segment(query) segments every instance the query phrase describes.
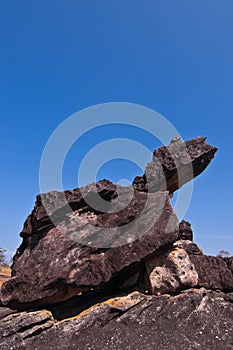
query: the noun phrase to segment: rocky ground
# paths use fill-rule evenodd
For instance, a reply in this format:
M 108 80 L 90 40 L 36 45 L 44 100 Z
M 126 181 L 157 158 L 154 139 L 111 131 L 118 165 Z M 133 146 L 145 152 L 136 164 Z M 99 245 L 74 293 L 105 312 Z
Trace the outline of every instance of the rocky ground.
M 120 349 L 201 349 L 233 349 L 232 313 L 233 309 L 233 258 L 226 258 L 205 256 L 193 241 L 193 234 L 190 223 L 183 221 L 179 223 L 170 203 L 170 196 L 185 183 L 203 172 L 213 158 L 217 149 L 207 144 L 205 138 L 201 137 L 184 143 L 176 137 L 169 146 L 160 148 L 154 152 L 152 162 L 147 164 L 144 177 L 136 177 L 132 185 L 124 188 L 113 184 L 107 180 L 62 193 L 55 191 L 37 196 L 35 207 L 26 220 L 21 235 L 23 240 L 13 260 L 11 278 L 3 284 L 1 291 L 0 322 L 0 349 Z
M 40 350 L 57 349 L 81 349 L 86 350 L 90 349 L 103 350 L 115 349 L 119 350 L 162 349 L 167 350 L 174 349 L 203 349 L 210 350 L 233 349 L 232 315 L 233 311 L 233 294 L 218 292 L 201 288 L 187 290 L 174 296 L 166 294 L 160 296 L 148 295 L 138 292 L 133 292 L 121 297 L 113 297 L 101 302 L 96 303 L 92 306 L 86 309 L 72 317 L 57 315 L 55 311 L 43 310 L 18 312 L 5 316 L 12 311 L 2 308 L 0 315 L 1 320 L 0 341 L 1 349 L 36 349 Z M 73 315 L 79 300 L 72 300 L 68 303 L 75 305 L 71 313 Z

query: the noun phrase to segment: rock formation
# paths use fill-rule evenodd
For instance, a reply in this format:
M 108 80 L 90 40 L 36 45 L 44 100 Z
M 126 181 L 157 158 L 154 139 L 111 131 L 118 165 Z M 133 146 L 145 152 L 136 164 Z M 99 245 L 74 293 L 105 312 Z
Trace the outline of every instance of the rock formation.
M 139 292 L 132 292 L 125 296 L 110 298 L 94 305 L 75 316 L 68 319 L 57 320 L 52 311 L 45 310 L 20 312 L 5 316 L 0 320 L 0 345 L 2 350 L 17 349 L 26 349 L 51 350 L 58 349 L 70 350 L 83 349 L 108 350 L 112 349 L 123 350 L 146 349 L 150 350 L 157 349 L 165 350 L 169 349 L 173 350 L 178 349 L 184 350 L 189 349 L 206 349 L 210 350 L 231 349 L 233 340 L 232 329 L 233 295 L 226 294 L 201 288 L 202 289 L 190 289 L 183 293 L 173 296 L 166 295 L 158 296 L 149 296 Z
M 145 213 L 141 213 L 148 194 L 136 192 L 129 205 L 122 211 L 110 214 L 92 212 L 81 209 L 60 217 L 61 221 L 57 223 L 57 227 L 47 224 L 49 217 L 41 217 L 40 200 L 38 202 L 30 219 L 32 223 L 32 231 L 28 233 L 23 232 L 24 241 L 15 258 L 12 268 L 12 278 L 3 285 L 1 299 L 4 304 L 14 308 L 23 309 L 60 301 L 67 299 L 79 293 L 99 287 L 109 282 L 118 274 L 122 281 L 127 280 L 132 273 L 137 274 L 142 261 L 159 249 L 175 241 L 178 235 L 178 223 L 169 201 L 169 195 L 165 192 L 158 192 L 152 195 L 153 200 Z M 119 232 L 115 231 L 107 237 L 108 232 L 105 227 L 110 228 L 113 224 L 123 228 Z M 104 235 L 104 240 L 116 244 L 111 248 L 99 247 Z M 132 243 L 125 244 L 122 237 L 125 233 L 127 223 L 127 240 Z M 87 245 L 94 239 L 97 247 Z M 135 219 L 140 213 L 141 219 L 138 224 Z M 76 242 L 77 233 L 82 243 Z M 46 222 L 46 226 L 40 226 L 40 222 Z M 25 232 L 30 225 L 27 220 Z M 72 200 L 75 201 L 75 193 L 72 193 Z M 106 182 L 99 188 L 103 189 Z M 123 195 L 128 197 L 128 191 Z M 98 228 L 98 233 L 92 230 Z M 155 212 L 159 210 L 160 216 Z M 155 215 L 155 220 L 150 222 Z
M 217 148 L 211 146 L 206 143 L 206 137 L 200 137 L 184 142 L 177 137 L 175 137 L 168 146 L 164 146 L 154 151 L 152 161 L 146 165 L 145 173 L 143 177 L 138 176 L 135 178 L 133 183 L 135 188 L 142 191 L 147 191 L 149 186 L 149 191 L 168 190 L 171 194 L 187 182 L 191 180 L 203 172 L 213 158 Z
M 169 146 L 160 148 L 154 152 L 152 162 L 147 164 L 143 177 L 136 177 L 131 187 L 122 187 L 105 180 L 81 188 L 62 192 L 54 191 L 37 196 L 35 207 L 26 220 L 21 235 L 23 240 L 13 259 L 12 276 L 1 288 L 0 324 L 0 349 L 155 349 L 231 349 L 233 342 L 232 328 L 233 274 L 233 258 L 206 257 L 193 241 L 193 234 L 190 223 L 183 221 L 179 224 L 170 202 L 170 195 L 188 181 L 199 174 L 208 166 L 217 149 L 207 144 L 205 138 L 201 137 L 184 143 L 178 138 L 174 138 Z

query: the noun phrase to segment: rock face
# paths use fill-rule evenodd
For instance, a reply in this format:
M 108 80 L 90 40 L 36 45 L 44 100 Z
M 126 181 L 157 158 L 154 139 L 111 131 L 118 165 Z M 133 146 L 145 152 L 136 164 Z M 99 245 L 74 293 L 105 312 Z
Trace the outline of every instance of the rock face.
M 15 348 L 19 349 L 26 348 L 25 346 L 28 339 L 48 329 L 53 326 L 53 321 L 52 316 L 50 312 L 45 310 L 34 312 L 24 312 L 7 316 L 0 320 L 1 325 L 0 332 L 0 341 L 1 349 L 11 349 L 9 348 L 16 349 Z
M 233 292 L 233 257 L 227 258 L 223 258 L 210 256 L 190 254 L 190 259 L 192 263 L 193 263 L 198 274 L 198 280 L 199 278 L 198 286 L 203 287 L 210 289 L 217 290 L 221 290 L 227 292 Z
M 1 336 L 0 345 L 2 350 L 17 349 L 64 350 L 106 350 L 113 349 L 117 350 L 152 349 L 172 350 L 203 349 L 215 350 L 226 349 L 232 349 L 233 340 L 232 323 L 233 306 L 231 296 L 227 296 L 223 293 L 210 291 L 203 288 L 199 289 L 191 289 L 177 296 L 150 296 L 137 292 L 130 293 L 126 296 L 111 298 L 104 302 L 98 303 L 74 317 L 62 320 L 57 320 L 50 311 L 21 312 L 17 314 L 10 315 L 0 320 Z
M 91 213 L 91 217 L 86 212 L 77 214 L 75 210 L 54 227 L 40 226 L 33 214 L 31 220 L 33 224 L 40 228 L 35 230 L 34 227 L 24 240 L 23 245 L 19 250 L 12 266 L 12 278 L 2 286 L 1 298 L 4 305 L 20 309 L 42 305 L 67 299 L 81 292 L 96 288 L 110 281 L 119 272 L 123 280 L 128 278 L 130 268 L 137 270 L 137 265 L 157 250 L 170 244 L 175 241 L 178 235 L 178 222 L 170 204 L 169 197 L 166 192 L 158 192 L 153 195 L 151 204 L 145 213 L 141 213 L 142 218 L 139 223 L 132 221 L 142 210 L 148 194 L 137 192 L 128 206 L 121 212 L 107 215 Z M 91 230 L 98 225 L 99 229 L 96 240 L 97 241 L 101 233 L 101 222 L 108 228 L 115 222 L 120 227 L 132 222 L 127 228 L 127 235 L 130 243 L 109 248 L 96 248 L 76 242 L 73 238 L 78 232 L 79 238 L 84 236 L 87 241 L 92 240 L 94 234 Z M 124 229 L 118 233 L 106 239 L 110 240 L 114 238 L 121 242 L 121 237 L 124 233 Z M 42 211 L 36 207 L 35 213 L 39 212 L 40 220 L 47 222 L 49 217 L 40 217 Z M 90 225 L 89 217 L 95 221 L 95 226 Z M 72 200 L 74 201 L 75 196 L 72 192 Z M 30 226 L 26 224 L 27 231 Z M 159 207 L 159 215 L 156 214 Z M 67 231 L 61 231 L 65 227 Z
M 21 235 L 23 241 L 13 259 L 12 276 L 1 288 L 0 321 L 0 349 L 38 349 L 42 350 L 55 349 L 117 349 L 182 349 L 233 349 L 232 317 L 233 306 L 233 257 L 227 258 L 205 256 L 193 241 L 193 233 L 190 223 L 183 221 L 179 224 L 170 203 L 170 195 L 185 183 L 201 173 L 208 165 L 216 152 L 216 148 L 206 144 L 204 137 L 198 138 L 184 143 L 176 136 L 169 146 L 160 148 L 154 152 L 152 162 L 147 164 L 144 176 L 135 178 L 132 186 L 122 187 L 105 180 L 80 188 L 63 192 L 54 191 L 37 196 L 35 207 L 26 220 Z
M 213 158 L 218 148 L 206 144 L 206 137 L 199 137 L 189 141 L 183 142 L 177 137 L 171 141 L 169 146 L 164 146 L 154 151 L 152 162 L 146 165 L 145 173 L 143 177 L 136 177 L 134 180 L 134 187 L 142 191 L 146 191 L 149 189 L 150 191 L 167 190 L 172 193 L 178 189 L 184 184 L 203 172 Z
M 233 257 L 226 258 L 209 256 L 205 256 L 201 251 L 196 244 L 188 240 L 177 240 L 169 250 L 146 261 L 145 285 L 149 291 L 153 294 L 176 293 L 182 290 L 193 287 L 204 287 L 213 290 L 219 290 L 228 293 L 233 291 Z
M 140 264 L 159 249 L 171 244 L 177 239 L 178 231 L 178 223 L 169 201 L 168 192 L 172 192 L 193 177 L 201 173 L 213 158 L 216 148 L 206 144 L 205 138 L 197 138 L 185 143 L 180 140 L 173 141 L 168 147 L 161 147 L 154 153 L 152 162 L 146 165 L 147 193 L 134 182 L 134 186 L 125 187 L 117 186 L 106 180 L 78 189 L 62 192 L 54 191 L 37 196 L 35 207 L 25 222 L 21 235 L 23 241 L 14 258 L 12 269 L 12 278 L 4 284 L 1 293 L 2 304 L 15 308 L 22 309 L 67 299 L 78 293 L 99 287 L 111 281 L 119 272 L 122 283 L 132 277 L 130 269 L 137 270 L 135 265 Z

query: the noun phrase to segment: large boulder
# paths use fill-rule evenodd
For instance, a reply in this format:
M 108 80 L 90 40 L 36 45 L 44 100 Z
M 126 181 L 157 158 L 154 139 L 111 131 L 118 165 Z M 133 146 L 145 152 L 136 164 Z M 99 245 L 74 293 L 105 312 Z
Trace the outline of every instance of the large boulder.
M 204 138 L 198 138 L 184 143 L 178 138 L 174 138 L 168 147 L 162 147 L 154 152 L 153 161 L 146 166 L 145 175 L 135 179 L 133 186 L 122 187 L 105 180 L 77 189 L 62 192 L 54 191 L 37 196 L 35 207 L 25 222 L 21 235 L 23 241 L 13 259 L 12 276 L 9 281 L 5 282 L 1 290 L 0 317 L 0 346 L 2 350 L 53 349 L 125 350 L 138 349 L 191 349 L 232 349 L 233 343 L 232 323 L 233 303 L 233 257 L 227 258 L 205 256 L 194 242 L 191 226 L 187 221 L 182 221 L 179 225 L 170 203 L 170 195 L 191 178 L 200 174 L 213 158 L 216 148 L 207 145 Z
M 79 207 L 79 191 L 69 191 L 73 207 L 79 208 L 68 213 L 62 213 L 55 227 L 48 215 L 44 212 L 42 200 L 38 196 L 36 205 L 32 213 L 26 222 L 23 233 L 24 240 L 15 257 L 12 269 L 12 278 L 2 286 L 1 297 L 3 304 L 14 308 L 23 309 L 56 302 L 67 299 L 79 293 L 99 287 L 111 281 L 117 274 L 121 276 L 121 281 L 127 280 L 131 274 L 136 274 L 140 264 L 157 250 L 167 246 L 176 240 L 178 233 L 178 222 L 170 204 L 168 192 L 158 192 L 150 195 L 142 192 L 135 192 L 129 204 L 123 209 L 118 212 L 110 213 L 102 213 L 83 207 Z M 131 190 L 125 188 L 121 194 L 121 202 L 128 200 Z M 53 195 L 59 199 L 60 193 L 48 193 L 50 200 Z M 77 192 L 77 204 L 74 200 Z M 104 189 L 105 183 L 100 188 Z M 111 186 L 107 182 L 107 187 Z
M 155 151 L 151 163 L 147 164 L 143 178 L 146 182 L 144 188 L 135 180 L 132 186 L 122 187 L 105 180 L 84 187 L 62 192 L 54 191 L 37 196 L 35 207 L 26 220 L 21 235 L 23 241 L 13 258 L 12 275 L 10 280 L 3 284 L 1 292 L 1 300 L 4 305 L 19 309 L 25 309 L 53 303 L 68 299 L 77 294 L 98 288 L 113 288 L 117 286 L 125 289 L 138 284 L 141 280 L 145 261 L 169 250 L 178 237 L 178 232 L 190 239 L 190 230 L 179 225 L 168 196 L 185 183 L 201 173 L 206 167 L 214 156 L 216 148 L 206 144 L 205 138 L 197 138 L 184 143 L 178 138 L 174 138 L 169 146 L 164 146 Z

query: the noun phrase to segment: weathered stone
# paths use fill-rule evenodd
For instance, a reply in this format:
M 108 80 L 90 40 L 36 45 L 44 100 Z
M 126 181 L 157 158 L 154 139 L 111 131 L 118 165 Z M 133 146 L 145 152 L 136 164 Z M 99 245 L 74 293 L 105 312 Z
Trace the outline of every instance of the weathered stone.
M 196 286 L 198 283 L 198 276 L 194 266 L 190 261 L 189 256 L 185 250 L 181 248 L 174 248 L 169 252 L 146 261 L 145 284 L 151 294 L 177 293 L 183 289 L 187 289 Z
M 195 286 L 204 287 L 208 289 L 217 290 L 229 293 L 233 291 L 233 257 L 228 258 L 224 258 L 204 255 L 197 245 L 191 241 L 187 240 L 178 240 L 173 243 L 173 247 L 170 252 L 166 252 L 151 259 L 146 262 L 146 286 L 151 293 L 176 293 L 186 288 L 185 283 L 181 282 L 180 278 L 184 277 L 188 272 L 193 274 L 193 284 L 188 285 L 188 287 Z M 187 271 L 184 270 L 187 265 Z M 184 255 L 180 252 L 185 252 Z M 174 255 L 177 258 L 174 260 Z M 181 259 L 176 259 L 180 256 Z
M 197 255 L 203 255 L 203 253 L 201 249 L 193 242 L 189 240 L 185 239 L 185 240 L 180 239 L 182 240 L 177 240 L 173 245 L 174 248 L 176 248 L 176 247 L 184 249 L 190 256 L 190 254 Z
M 156 150 L 154 152 L 152 161 L 146 165 L 145 173 L 143 177 L 138 176 L 135 178 L 133 183 L 135 188 L 141 191 L 148 191 L 168 190 L 171 194 L 189 181 L 203 172 L 213 158 L 218 148 L 206 144 L 206 137 L 199 137 L 183 143 L 179 138 L 167 146 L 163 146 Z
M 36 336 L 42 332 L 48 329 L 53 326 L 54 322 L 52 315 L 49 311 L 41 310 L 42 311 L 28 312 L 24 312 L 11 315 L 7 316 L 0 320 L 0 345 L 1 349 L 29 349 L 29 345 L 27 343 L 30 338 Z
M 12 268 L 12 278 L 3 285 L 1 292 L 2 303 L 13 308 L 23 309 L 53 303 L 67 299 L 79 293 L 99 287 L 109 282 L 117 275 L 123 276 L 122 284 L 130 275 L 129 270 L 139 264 L 161 247 L 165 247 L 176 240 L 178 233 L 178 222 L 170 204 L 169 195 L 165 192 L 159 192 L 151 194 L 136 191 L 128 205 L 120 211 L 111 213 L 102 213 L 86 208 L 79 196 L 79 191 L 76 190 L 67 194 L 74 210 L 65 214 L 61 208 L 58 216 L 56 207 L 63 208 L 63 204 L 55 206 L 55 212 L 51 211 L 55 201 L 53 197 L 60 198 L 61 194 L 57 192 L 48 194 L 51 210 L 50 215 L 54 216 L 56 212 L 57 227 L 53 225 L 43 209 L 43 205 L 39 197 L 32 213 L 24 228 L 22 245 L 15 256 Z M 114 186 L 108 182 L 101 185 L 102 194 L 108 194 L 108 200 L 114 204 L 117 193 L 108 189 Z M 127 202 L 132 189 L 125 188 L 120 195 L 121 203 Z M 115 199 L 111 198 L 113 192 Z M 104 240 L 106 247 L 102 246 Z M 77 204 L 75 201 L 77 192 Z M 90 195 L 91 191 L 86 191 Z M 91 240 L 92 244 L 88 245 Z
M 0 347 L 4 350 L 16 350 L 33 349 L 37 350 L 70 349 L 108 350 L 155 349 L 208 349 L 215 350 L 233 348 L 232 320 L 233 304 L 233 258 L 207 257 L 193 241 L 191 225 L 184 220 L 179 225 L 170 204 L 168 189 L 170 194 L 204 170 L 214 156 L 217 149 L 206 144 L 205 138 L 197 138 L 183 143 L 176 136 L 168 147 L 162 147 L 154 152 L 153 161 L 146 166 L 145 176 L 135 178 L 134 186 L 122 187 L 105 180 L 77 189 L 62 192 L 54 191 L 37 196 L 35 207 L 27 219 L 21 234 L 23 241 L 14 258 L 11 279 L 4 283 L 1 293 L 0 313 Z M 1 307 L 3 304 L 19 310 L 34 308 L 34 310 L 20 312 L 9 308 Z M 38 310 L 42 305 L 47 310 Z
M 17 312 L 17 310 L 12 310 L 12 309 L 0 306 L 0 319 L 1 319 L 9 315 Z
M 63 192 L 53 191 L 43 194 L 37 196 L 35 205 L 33 210 L 26 220 L 22 231 L 19 235 L 23 238 L 26 238 L 32 234 L 36 233 L 41 234 L 41 231 L 47 231 L 55 225 L 61 222 L 69 214 L 73 211 L 80 210 L 83 212 L 87 212 L 94 209 L 87 203 L 91 200 L 92 206 L 98 206 L 102 197 L 105 201 L 106 207 L 109 206 L 109 202 L 118 196 L 117 189 L 122 189 L 121 186 L 114 185 L 113 183 L 105 179 L 95 184 L 91 184 L 83 188 L 77 188 L 73 190 L 67 190 Z M 15 258 L 23 252 L 24 246 L 24 241 L 23 243 L 17 252 Z M 83 195 L 85 192 L 86 198 Z
M 184 220 L 183 219 L 179 225 L 179 231 L 178 240 L 186 240 L 193 241 L 193 232 L 190 223 Z
M 0 341 L 1 350 L 27 350 L 31 349 L 40 350 L 88 350 L 106 350 L 113 349 L 118 350 L 149 349 L 173 350 L 202 349 L 217 350 L 224 349 L 228 350 L 232 349 L 233 340 L 232 323 L 233 306 L 232 302 L 226 300 L 227 294 L 214 292 L 202 288 L 189 290 L 175 297 L 167 296 L 149 296 L 136 292 L 123 297 L 113 298 L 95 305 L 74 317 L 56 322 L 48 311 L 24 312 L 10 316 L 0 321 L 1 332 L 6 335 Z M 41 319 L 41 328 L 33 333 L 32 329 L 37 327 Z M 32 333 L 27 333 L 30 328 Z
M 192 262 L 198 275 L 198 286 L 203 287 L 214 290 L 220 290 L 228 293 L 233 291 L 233 257 L 229 257 L 224 258 L 220 257 L 208 256 L 204 255 L 197 245 L 191 241 L 187 240 L 179 240 L 173 243 L 173 248 L 181 248 L 185 250 L 189 256 L 190 261 Z
M 194 254 L 190 254 L 189 256 L 192 263 L 193 263 L 198 274 L 198 280 L 199 278 L 198 284 L 199 286 L 214 290 L 221 290 L 227 292 L 233 292 L 233 257 L 225 258 L 201 255 Z

